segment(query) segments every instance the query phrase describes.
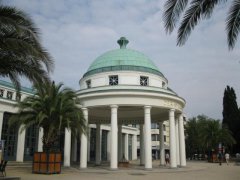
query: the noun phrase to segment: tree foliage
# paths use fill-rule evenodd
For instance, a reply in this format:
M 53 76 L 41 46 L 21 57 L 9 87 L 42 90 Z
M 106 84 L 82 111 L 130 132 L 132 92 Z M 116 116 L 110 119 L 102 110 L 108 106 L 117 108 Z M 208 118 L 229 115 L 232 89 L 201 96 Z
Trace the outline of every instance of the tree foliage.
M 49 81 L 49 75 L 48 73 L 53 71 L 54 64 L 52 59 L 49 54 L 42 46 L 40 42 L 39 33 L 34 23 L 28 15 L 22 11 L 16 8 L 1 5 L 1 0 L 0 2 L 0 61 L 0 76 L 10 78 L 11 80 L 18 90 L 20 89 L 20 77 L 24 77 L 34 83 Z
M 167 33 L 171 33 L 176 27 L 181 15 L 183 14 L 183 18 L 180 23 L 178 30 L 177 45 L 184 45 L 192 31 L 199 22 L 200 20 L 210 18 L 212 14 L 215 7 L 221 3 L 228 1 L 229 0 L 190 0 L 192 1 L 184 0 L 167 0 L 165 4 L 164 9 L 163 19 L 165 27 Z M 236 43 L 238 36 L 240 28 L 240 0 L 231 0 L 231 6 L 228 12 L 226 20 L 226 27 L 228 44 L 229 50 L 233 49 Z
M 231 132 L 233 133 L 233 137 L 236 139 L 237 143 L 233 148 L 235 152 L 239 152 L 240 150 L 240 112 L 237 103 L 237 98 L 234 89 L 231 87 L 227 86 L 224 91 L 223 104 L 223 126 L 224 126 L 228 127 Z
M 53 81 L 53 83 L 46 83 L 39 85 L 35 85 L 36 94 L 34 96 L 30 96 L 26 97 L 23 101 L 18 103 L 17 106 L 19 110 L 17 114 L 12 116 L 10 120 L 10 127 L 14 124 L 24 125 L 23 129 L 35 125 L 38 127 L 42 127 L 44 131 L 43 140 L 43 149 L 52 151 L 57 148 L 53 146 L 58 139 L 60 132 L 66 128 L 70 129 L 73 135 L 81 134 L 86 132 L 86 122 L 83 117 L 81 109 L 78 106 L 79 101 L 77 100 L 77 96 L 75 92 L 68 88 L 63 88 L 63 84 L 56 85 Z
M 187 121 L 186 128 L 186 137 L 187 151 L 189 155 L 192 155 L 196 153 L 206 153 L 212 151 L 212 149 L 216 149 L 219 143 L 225 144 L 223 145 L 227 147 L 228 147 L 234 144 L 235 142 L 234 138 L 232 136 L 231 132 L 225 127 L 221 127 L 221 124 L 219 120 L 212 119 L 204 115 L 200 115 L 192 118 Z

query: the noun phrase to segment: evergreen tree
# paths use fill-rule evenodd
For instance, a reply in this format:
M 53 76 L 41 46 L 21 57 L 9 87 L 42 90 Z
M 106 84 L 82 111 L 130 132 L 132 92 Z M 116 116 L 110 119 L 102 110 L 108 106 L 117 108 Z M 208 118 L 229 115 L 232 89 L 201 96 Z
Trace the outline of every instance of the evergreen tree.
M 232 151 L 236 152 L 240 151 L 240 114 L 237 103 L 236 99 L 237 99 L 234 89 L 231 87 L 227 86 L 225 89 L 224 93 L 223 102 L 223 120 L 222 122 L 223 126 L 227 126 L 232 133 L 233 133 L 233 137 L 236 139 L 237 143 L 234 147 Z

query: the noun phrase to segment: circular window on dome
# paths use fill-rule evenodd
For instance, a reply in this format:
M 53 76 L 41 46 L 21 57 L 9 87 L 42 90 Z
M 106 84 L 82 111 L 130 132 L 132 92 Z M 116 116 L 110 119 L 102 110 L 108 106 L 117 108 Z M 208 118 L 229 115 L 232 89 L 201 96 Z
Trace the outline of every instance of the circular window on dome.
M 114 85 L 118 85 L 118 76 L 116 75 L 112 75 L 114 76 L 109 76 L 109 85 L 113 86 Z
M 144 76 L 140 76 L 140 85 L 143 86 L 148 86 L 148 77 Z

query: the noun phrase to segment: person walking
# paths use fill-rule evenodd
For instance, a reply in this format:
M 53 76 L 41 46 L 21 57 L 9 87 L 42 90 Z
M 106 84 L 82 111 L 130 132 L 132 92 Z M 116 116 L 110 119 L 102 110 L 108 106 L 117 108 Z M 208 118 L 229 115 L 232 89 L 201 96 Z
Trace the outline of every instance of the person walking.
M 166 153 L 165 156 L 165 161 L 166 165 L 170 163 L 169 158 L 170 160 L 170 156 L 169 153 Z
M 225 158 L 227 165 L 229 165 L 229 161 L 230 157 L 229 153 L 225 153 Z
M 218 157 L 219 164 L 221 167 L 222 163 L 222 154 L 223 153 L 219 152 Z

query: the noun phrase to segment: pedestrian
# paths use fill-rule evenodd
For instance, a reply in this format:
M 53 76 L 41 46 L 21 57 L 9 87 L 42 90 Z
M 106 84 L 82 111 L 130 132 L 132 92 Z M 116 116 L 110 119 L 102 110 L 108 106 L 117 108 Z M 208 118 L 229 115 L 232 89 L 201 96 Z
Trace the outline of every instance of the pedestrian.
M 218 156 L 219 164 L 221 167 L 222 163 L 222 153 L 219 153 Z
M 229 161 L 230 157 L 229 153 L 225 153 L 225 158 L 227 165 L 229 165 Z
M 169 161 L 170 157 L 169 153 L 166 153 L 165 156 L 165 161 L 166 165 L 170 163 L 170 159 Z

